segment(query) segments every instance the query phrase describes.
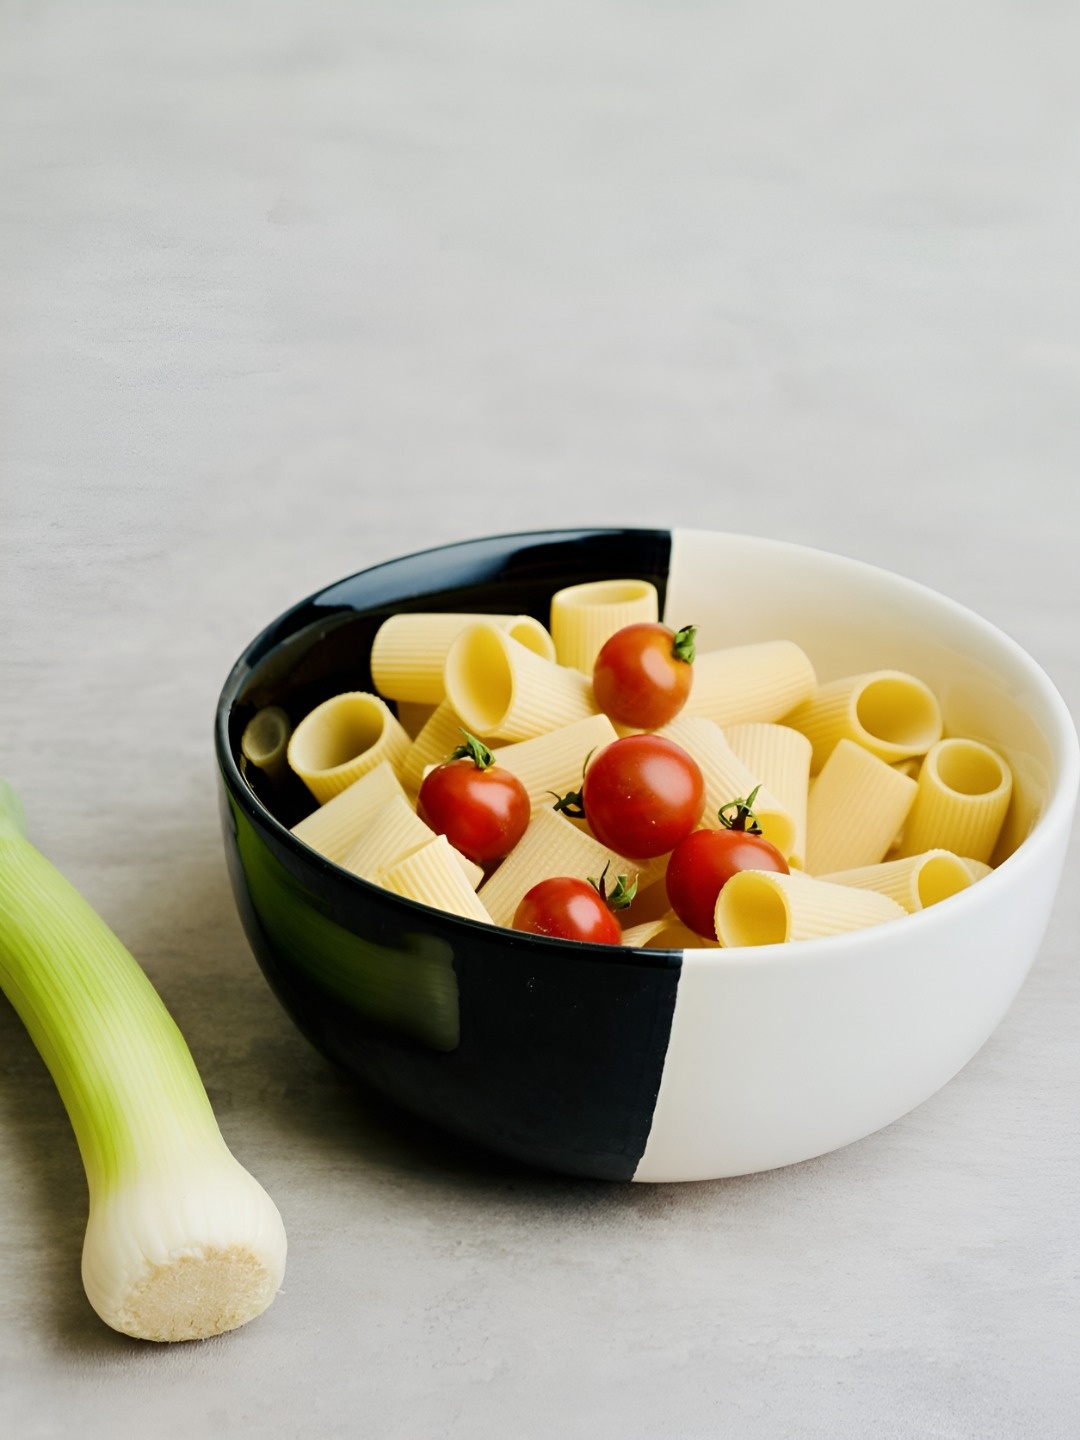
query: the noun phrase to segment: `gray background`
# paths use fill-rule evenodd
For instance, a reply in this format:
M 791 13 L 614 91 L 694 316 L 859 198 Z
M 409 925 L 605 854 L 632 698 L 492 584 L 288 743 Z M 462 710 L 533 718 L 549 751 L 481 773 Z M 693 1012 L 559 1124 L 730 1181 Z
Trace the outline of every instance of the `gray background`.
M 163 1350 L 114 1336 L 89 1311 L 77 1276 L 86 1197 L 76 1150 L 50 1082 L 9 1007 L 0 1005 L 0 1434 L 16 1437 L 373 1436 L 404 1440 L 504 1437 L 1080 1437 L 1080 1067 L 1075 848 L 1042 954 L 1004 1023 L 958 1079 L 911 1115 L 850 1149 L 780 1172 L 717 1183 L 639 1189 L 550 1178 L 477 1156 L 405 1123 L 338 1081 L 280 1013 L 246 947 L 227 886 L 216 812 L 210 717 L 232 658 L 273 615 L 326 581 L 407 550 L 480 533 L 576 523 L 699 524 L 816 544 L 906 573 L 981 611 L 1035 654 L 1079 713 L 1080 433 L 1080 14 L 1072 4 L 474 4 L 7 4 L 0 9 L 2 456 L 1 769 L 22 792 L 35 840 L 97 906 L 143 962 L 188 1037 L 232 1146 L 278 1200 L 292 1240 L 286 1288 L 267 1315 L 231 1337 Z

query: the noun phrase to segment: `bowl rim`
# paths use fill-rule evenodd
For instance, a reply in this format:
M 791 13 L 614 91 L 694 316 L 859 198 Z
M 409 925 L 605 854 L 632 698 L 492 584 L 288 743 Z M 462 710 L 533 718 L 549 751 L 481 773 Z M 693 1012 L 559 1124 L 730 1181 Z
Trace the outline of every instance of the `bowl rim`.
M 794 962 L 809 964 L 826 957 L 840 959 L 903 919 L 906 932 L 917 938 L 920 929 L 959 919 L 962 906 L 980 903 L 978 896 L 993 893 L 1019 868 L 1034 861 L 1034 850 L 1059 825 L 1068 830 L 1080 786 L 1080 740 L 1068 706 L 1051 678 L 1034 657 L 1009 634 L 971 608 L 923 583 L 872 563 L 816 546 L 748 533 L 692 527 L 585 526 L 574 528 L 514 531 L 466 538 L 402 553 L 333 580 L 306 595 L 275 617 L 248 642 L 229 670 L 217 700 L 214 724 L 215 750 L 219 771 L 231 799 L 245 811 L 247 818 L 281 843 L 303 864 L 360 895 L 375 895 L 424 917 L 438 916 L 440 924 L 490 937 L 498 929 L 511 947 L 556 947 L 563 955 L 572 950 L 585 962 L 671 967 L 674 957 L 698 957 L 724 967 Z M 716 535 L 806 557 L 821 557 L 849 569 L 884 578 L 948 609 L 1004 649 L 1035 686 L 1055 731 L 1039 726 L 1058 763 L 1058 773 L 1044 809 L 1018 848 L 982 879 L 938 904 L 878 925 L 802 941 L 743 947 L 704 946 L 652 949 L 581 942 L 518 932 L 439 910 L 403 896 L 392 895 L 333 862 L 298 838 L 261 802 L 243 778 L 229 743 L 229 721 L 241 685 L 253 669 L 252 657 L 263 660 L 275 649 L 266 642 L 295 616 L 353 580 L 420 558 L 486 544 L 521 542 L 523 546 L 608 535 L 675 535 L 679 530 Z

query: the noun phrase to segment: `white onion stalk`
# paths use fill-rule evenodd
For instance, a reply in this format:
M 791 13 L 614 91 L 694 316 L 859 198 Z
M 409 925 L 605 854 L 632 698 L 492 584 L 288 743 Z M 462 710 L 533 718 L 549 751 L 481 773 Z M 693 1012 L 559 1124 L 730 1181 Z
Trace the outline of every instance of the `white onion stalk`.
M 11 788 L 0 780 L 0 983 L 53 1076 L 78 1141 L 89 1187 L 89 1218 L 83 1246 L 82 1278 L 90 1304 L 105 1322 L 122 1333 L 159 1342 L 203 1338 L 238 1327 L 267 1308 L 281 1286 L 287 1243 L 280 1214 L 271 1199 L 226 1147 L 187 1044 L 144 972 L 93 909 L 25 837 L 21 808 Z

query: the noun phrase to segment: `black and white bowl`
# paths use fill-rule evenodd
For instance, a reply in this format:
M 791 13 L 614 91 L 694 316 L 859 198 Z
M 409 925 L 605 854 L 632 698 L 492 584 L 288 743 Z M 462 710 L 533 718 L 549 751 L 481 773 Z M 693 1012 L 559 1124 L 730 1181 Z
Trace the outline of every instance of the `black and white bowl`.
M 330 1059 L 398 1104 L 455 1134 L 534 1165 L 583 1176 L 653 1182 L 711 1178 L 758 1171 L 809 1158 L 859 1139 L 903 1115 L 946 1083 L 978 1050 L 1004 1015 L 1038 951 L 1061 876 L 1078 784 L 1077 734 L 1058 692 L 1036 663 L 1001 631 L 962 607 L 915 583 L 849 559 L 766 539 L 697 531 L 567 530 L 479 539 L 393 560 L 332 584 L 279 617 L 246 648 L 224 685 L 215 722 L 225 844 L 237 902 L 251 945 L 276 995 L 304 1034 Z M 807 650 L 822 680 L 881 667 L 911 670 L 936 689 L 950 731 L 985 741 L 1006 756 L 1014 771 L 1014 796 L 995 870 L 970 888 L 903 920 L 829 938 L 752 949 L 647 951 L 555 941 L 463 920 L 391 894 L 330 863 L 289 832 L 313 802 L 298 783 L 269 788 L 241 770 L 240 739 L 247 721 L 262 705 L 279 704 L 295 722 L 331 694 L 372 688 L 367 656 L 376 629 L 390 613 L 433 609 L 533 615 L 546 624 L 552 592 L 579 581 L 640 577 L 658 586 L 663 616 L 696 623 L 707 648 L 786 637 Z

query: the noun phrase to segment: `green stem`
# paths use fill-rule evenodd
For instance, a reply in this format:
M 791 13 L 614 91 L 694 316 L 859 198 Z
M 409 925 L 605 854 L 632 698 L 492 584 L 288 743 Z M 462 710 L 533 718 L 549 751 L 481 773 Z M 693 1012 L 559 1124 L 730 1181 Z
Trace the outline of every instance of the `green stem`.
M 0 986 L 15 1008 L 52 1075 L 72 1123 L 91 1187 L 114 1184 L 155 1162 L 171 1167 L 178 1151 L 205 1145 L 209 1136 L 220 1137 L 210 1104 L 184 1039 L 144 972 L 96 912 L 42 855 L 18 833 L 18 812 L 9 786 L 0 791 Z

